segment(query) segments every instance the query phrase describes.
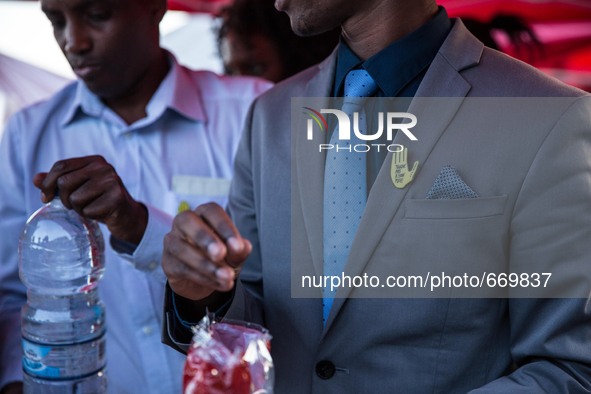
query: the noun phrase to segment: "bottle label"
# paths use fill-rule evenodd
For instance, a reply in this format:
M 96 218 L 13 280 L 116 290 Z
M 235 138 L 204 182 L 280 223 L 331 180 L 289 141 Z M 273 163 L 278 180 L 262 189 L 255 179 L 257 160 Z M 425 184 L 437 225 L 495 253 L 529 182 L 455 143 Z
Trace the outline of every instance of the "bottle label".
M 42 362 L 51 351 L 53 347 L 41 345 L 31 343 L 23 339 L 22 342 L 24 354 L 23 359 L 23 367 L 24 371 L 31 375 L 40 377 L 51 378 L 60 378 L 60 369 L 55 367 L 47 366 Z
M 22 339 L 23 355 L 23 361 L 22 363 L 24 372 L 32 376 L 54 380 L 65 379 L 73 379 L 91 375 L 96 373 L 104 368 L 106 364 L 105 349 L 105 339 L 104 334 L 97 338 L 83 343 L 60 345 L 49 345 L 32 342 L 24 338 Z

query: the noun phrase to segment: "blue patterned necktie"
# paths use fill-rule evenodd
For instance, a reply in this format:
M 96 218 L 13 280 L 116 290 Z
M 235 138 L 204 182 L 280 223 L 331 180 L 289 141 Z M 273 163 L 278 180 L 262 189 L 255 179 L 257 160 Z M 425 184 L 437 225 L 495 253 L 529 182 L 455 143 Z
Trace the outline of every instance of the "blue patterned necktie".
M 324 251 L 323 256 L 325 276 L 340 276 L 343 271 L 361 217 L 366 204 L 367 193 L 366 182 L 366 154 L 355 152 L 351 147 L 361 142 L 351 129 L 351 140 L 338 140 L 338 130 L 334 130 L 330 142 L 335 148 L 328 151 L 326 157 L 324 181 L 324 222 L 323 241 Z M 353 123 L 353 112 L 359 112 L 359 129 L 363 134 L 367 132 L 363 103 L 365 98 L 374 94 L 377 89 L 377 84 L 365 70 L 352 70 L 346 75 L 342 111 L 348 114 Z M 336 291 L 326 287 L 323 292 L 323 325 L 327 321 Z

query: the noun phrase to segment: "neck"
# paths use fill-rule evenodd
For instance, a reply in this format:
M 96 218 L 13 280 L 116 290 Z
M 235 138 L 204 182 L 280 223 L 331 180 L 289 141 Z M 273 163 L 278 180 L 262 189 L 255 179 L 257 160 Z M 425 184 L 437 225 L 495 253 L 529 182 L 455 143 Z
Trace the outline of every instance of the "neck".
M 435 2 L 410 0 L 412 1 L 382 1 L 374 7 L 370 7 L 350 18 L 342 25 L 344 40 L 349 46 L 361 59 L 365 60 L 379 52 L 393 42 L 414 31 L 423 25 L 436 14 L 438 9 Z
M 103 101 L 129 125 L 146 116 L 146 107 L 153 95 L 168 72 L 169 66 L 167 61 L 165 52 L 163 50 L 160 55 L 146 71 L 125 93 L 114 98 L 104 98 Z

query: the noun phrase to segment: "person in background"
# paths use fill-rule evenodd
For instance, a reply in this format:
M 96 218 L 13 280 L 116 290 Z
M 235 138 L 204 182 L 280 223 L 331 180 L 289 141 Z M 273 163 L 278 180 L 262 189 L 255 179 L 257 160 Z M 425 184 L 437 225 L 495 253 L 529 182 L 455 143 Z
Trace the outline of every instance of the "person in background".
M 212 200 L 224 204 L 235 152 L 248 107 L 256 96 L 271 85 L 267 82 L 252 78 L 228 78 L 204 71 L 192 71 L 178 64 L 174 57 L 159 46 L 159 24 L 166 11 L 166 0 L 41 0 L 41 8 L 51 23 L 57 41 L 78 79 L 47 100 L 22 110 L 9 120 L 0 147 L 0 258 L 0 387 L 2 394 L 20 392 L 22 388 L 20 329 L 20 309 L 26 300 L 25 289 L 19 279 L 17 258 L 18 238 L 27 218 L 45 202 L 51 201 L 58 186 L 59 196 L 65 205 L 86 217 L 100 222 L 106 242 L 106 272 L 100 286 L 100 295 L 106 306 L 108 383 L 110 393 L 180 393 L 184 357 L 161 344 L 159 336 L 165 280 L 160 265 L 163 238 L 178 210 Z
M 236 0 L 221 11 L 219 15 L 220 25 L 218 29 L 218 48 L 224 65 L 225 73 L 231 75 L 248 75 L 261 77 L 275 83 L 287 78 L 325 59 L 337 45 L 340 35 L 340 29 L 334 29 L 312 37 L 302 37 L 297 35 L 292 31 L 288 16 L 276 10 L 274 6 L 274 0 Z
M 493 16 L 488 22 L 470 18 L 462 17 L 463 22 L 469 31 L 473 34 L 487 46 L 506 53 L 536 67 L 566 83 L 591 93 L 591 84 L 588 78 L 581 77 L 586 73 L 581 73 L 576 70 L 571 70 L 559 67 L 555 68 L 545 65 L 549 49 L 539 38 L 532 27 L 523 19 L 516 15 L 508 14 L 500 14 Z M 504 45 L 499 37 L 505 37 L 506 41 Z M 562 47 L 567 49 L 568 45 L 563 43 Z
M 497 50 L 501 50 L 494 33 L 495 32 L 505 35 L 508 39 L 509 43 L 515 50 L 516 54 L 527 60 L 532 60 L 543 53 L 543 46 L 533 30 L 528 26 L 526 22 L 517 16 L 504 14 L 496 15 L 489 21 L 482 21 L 475 19 L 462 17 L 462 20 L 468 30 L 480 40 L 488 47 Z
M 9 116 L 20 109 L 48 97 L 67 84 L 69 80 L 47 71 L 5 55 L 0 53 L 0 137 Z
M 191 339 L 190 325 L 200 320 L 208 309 L 225 318 L 259 322 L 271 331 L 276 393 L 438 393 L 503 394 L 530 393 L 579 394 L 591 392 L 591 316 L 588 267 L 591 256 L 591 97 L 479 42 L 458 19 L 450 19 L 435 0 L 276 0 L 276 6 L 289 15 L 293 30 L 307 36 L 341 26 L 343 33 L 338 48 L 326 61 L 275 86 L 254 102 L 237 154 L 227 213 L 219 205 L 209 204 L 178 214 L 165 240 L 162 264 L 168 283 L 163 340 L 181 352 Z M 345 97 L 348 105 L 374 95 L 390 103 L 413 97 L 409 111 L 418 118 L 411 137 L 399 130 L 384 142 L 404 144 L 405 150 L 380 155 L 379 149 L 346 150 L 352 135 L 323 127 L 310 134 L 293 117 L 302 110 L 293 98 Z M 478 277 L 488 272 L 553 273 L 551 287 L 579 291 L 568 299 L 536 297 L 533 288 L 521 283 L 520 297 L 492 296 L 478 288 L 464 299 L 457 293 L 466 287 L 447 285 L 439 297 L 421 290 L 420 280 L 398 292 L 381 287 L 402 274 L 457 273 L 476 268 Z M 319 149 L 319 145 L 336 144 L 346 149 Z M 364 276 L 376 275 L 377 282 L 364 284 Z M 551 105 L 539 106 L 541 97 L 552 98 Z

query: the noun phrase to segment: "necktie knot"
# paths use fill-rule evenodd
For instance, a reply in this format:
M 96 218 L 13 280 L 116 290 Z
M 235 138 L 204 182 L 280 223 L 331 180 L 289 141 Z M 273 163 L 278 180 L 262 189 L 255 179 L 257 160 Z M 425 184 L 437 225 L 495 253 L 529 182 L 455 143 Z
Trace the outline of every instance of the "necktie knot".
M 345 97 L 369 97 L 375 94 L 378 87 L 376 83 L 366 70 L 362 69 L 358 69 L 356 70 L 352 70 L 347 74 L 345 79 L 344 94 Z

